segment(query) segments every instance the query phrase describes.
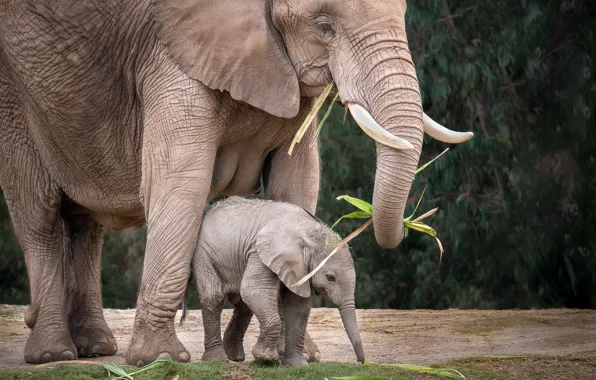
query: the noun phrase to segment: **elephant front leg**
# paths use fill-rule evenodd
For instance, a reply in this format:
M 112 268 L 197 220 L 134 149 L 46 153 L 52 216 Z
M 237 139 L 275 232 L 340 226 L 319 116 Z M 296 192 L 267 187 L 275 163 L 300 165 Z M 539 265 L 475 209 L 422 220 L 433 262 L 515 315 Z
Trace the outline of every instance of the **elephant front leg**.
M 285 325 L 285 346 L 283 364 L 293 366 L 307 365 L 307 361 L 303 354 L 306 330 L 311 307 L 311 297 L 301 297 L 285 288 L 282 293 L 282 300 Z
M 205 205 L 210 189 L 218 141 L 216 133 L 218 126 L 216 120 L 209 117 L 204 109 L 199 110 L 201 105 L 209 109 L 208 99 L 192 90 L 197 88 L 198 84 L 185 77 L 171 77 L 164 75 L 162 85 L 154 96 L 147 96 L 146 115 L 146 125 L 144 130 L 141 196 L 144 203 L 148 230 L 142 279 L 137 304 L 137 309 L 131 343 L 126 356 L 126 363 L 133 365 L 144 365 L 164 356 L 179 361 L 190 362 L 190 354 L 177 338 L 175 330 L 175 314 L 184 296 L 190 272 L 191 261 L 197 245 Z
M 70 334 L 80 357 L 107 356 L 117 354 L 117 345 L 114 337 L 104 318 L 102 305 L 101 282 L 101 251 L 103 235 L 103 228 L 87 215 L 64 215 L 65 224 L 64 233 L 64 260 L 67 292 L 68 322 Z
M 280 281 L 276 274 L 263 264 L 256 253 L 249 257 L 244 277 L 241 286 L 241 298 L 258 319 L 260 327 L 260 333 L 257 342 L 253 348 L 252 353 L 255 359 L 272 361 L 276 361 L 280 358 L 277 349 L 277 343 L 281 333 L 281 323 L 279 314 L 276 306 L 278 298 L 280 286 Z
M 308 362 L 319 362 L 321 356 L 319 351 L 316 345 L 308 333 L 306 330 L 304 344 L 303 355 Z M 278 341 L 278 351 L 279 355 L 283 357 L 285 352 L 285 323 L 283 315 L 283 304 L 280 296 L 280 298 L 278 303 L 279 307 L 278 307 L 280 315 L 282 328 L 280 337 Z
M 168 180 L 156 185 L 160 189 L 150 193 L 151 203 L 148 214 L 148 230 L 146 251 L 132 339 L 125 359 L 128 364 L 140 366 L 163 357 L 170 357 L 174 360 L 188 362 L 191 356 L 176 337 L 174 318 L 186 290 L 192 257 L 197 244 L 205 201 L 207 197 L 209 186 L 189 179 L 187 184 L 183 181 Z M 188 173 L 195 178 L 205 176 L 203 171 Z

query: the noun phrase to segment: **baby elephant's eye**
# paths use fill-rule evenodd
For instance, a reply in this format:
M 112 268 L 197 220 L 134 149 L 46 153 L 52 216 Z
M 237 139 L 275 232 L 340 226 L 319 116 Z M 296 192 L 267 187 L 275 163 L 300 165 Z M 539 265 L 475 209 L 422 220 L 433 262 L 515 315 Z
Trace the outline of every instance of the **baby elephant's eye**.
M 336 280 L 336 278 L 334 274 L 332 273 L 328 273 L 327 272 L 326 277 L 329 282 L 335 282 Z

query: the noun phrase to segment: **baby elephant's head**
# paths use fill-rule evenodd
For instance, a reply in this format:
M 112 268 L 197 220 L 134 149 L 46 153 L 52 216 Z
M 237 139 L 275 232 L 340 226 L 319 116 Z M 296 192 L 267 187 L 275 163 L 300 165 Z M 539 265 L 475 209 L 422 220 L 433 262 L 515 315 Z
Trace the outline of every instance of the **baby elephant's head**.
M 320 264 L 329 254 L 337 243 L 341 240 L 338 235 L 330 231 L 328 226 L 302 210 L 298 213 L 293 205 L 291 210 L 272 219 L 258 234 L 257 239 L 256 250 L 264 264 L 277 274 L 286 287 L 299 296 L 307 297 L 314 293 L 331 302 L 338 307 L 344 326 L 352 344 L 359 362 L 364 362 L 364 354 L 356 318 L 354 297 L 356 276 L 354 265 L 350 252 L 346 246 L 340 248 L 306 284 L 295 286 L 297 282 Z
M 355 303 L 354 299 L 356 278 L 354 263 L 350 252 L 347 246 L 343 246 L 331 257 L 311 279 L 311 288 L 314 293 L 332 303 L 338 307 L 345 329 L 352 343 L 358 361 L 363 363 L 365 359 L 355 313 Z M 308 248 L 310 260 L 308 266 L 310 271 L 317 267 L 333 250 L 335 245 L 342 240 L 326 226 L 321 224 L 316 228 L 311 229 L 309 234 L 313 245 Z
M 319 271 L 315 273 L 311 279 L 311 287 L 314 293 L 337 306 L 341 309 L 345 307 L 354 307 L 354 298 L 356 278 L 354 263 L 347 246 L 343 246 L 323 265 Z M 330 235 L 328 247 L 324 242 L 316 242 L 319 243 L 309 249 L 313 251 L 310 255 L 309 271 L 315 268 L 332 252 L 338 239 L 333 239 Z

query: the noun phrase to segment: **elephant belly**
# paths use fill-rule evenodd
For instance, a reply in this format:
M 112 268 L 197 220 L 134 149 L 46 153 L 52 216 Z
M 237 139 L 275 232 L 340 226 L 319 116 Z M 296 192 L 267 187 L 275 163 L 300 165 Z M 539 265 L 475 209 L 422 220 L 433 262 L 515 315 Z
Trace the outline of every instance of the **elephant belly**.
M 143 206 L 140 201 L 139 190 L 141 181 L 140 142 L 132 142 L 116 131 L 135 128 L 118 121 L 109 121 L 100 126 L 91 124 L 63 123 L 64 128 L 53 128 L 49 125 L 33 124 L 37 135 L 34 139 L 47 170 L 69 200 L 92 215 L 97 222 L 109 228 L 124 228 L 141 223 L 144 216 Z
M 267 150 L 263 149 L 248 149 L 248 144 L 240 144 L 232 146 L 220 148 L 217 155 L 213 175 L 212 185 L 209 197 L 238 195 L 240 196 L 253 194 L 258 191 L 260 184 L 260 178 L 265 158 L 267 155 Z

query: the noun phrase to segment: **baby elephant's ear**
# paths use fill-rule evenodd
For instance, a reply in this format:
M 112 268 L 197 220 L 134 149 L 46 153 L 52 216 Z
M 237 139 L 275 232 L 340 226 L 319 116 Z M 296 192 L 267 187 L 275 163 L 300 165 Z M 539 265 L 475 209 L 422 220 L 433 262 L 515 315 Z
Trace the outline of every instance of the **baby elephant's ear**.
M 302 297 L 308 297 L 311 295 L 310 284 L 308 281 L 300 286 L 292 287 L 295 283 L 308 274 L 308 270 L 304 256 L 304 251 L 300 237 L 296 234 L 285 231 L 280 231 L 271 223 L 259 232 L 256 239 L 256 250 L 262 262 L 276 274 L 288 289 Z

